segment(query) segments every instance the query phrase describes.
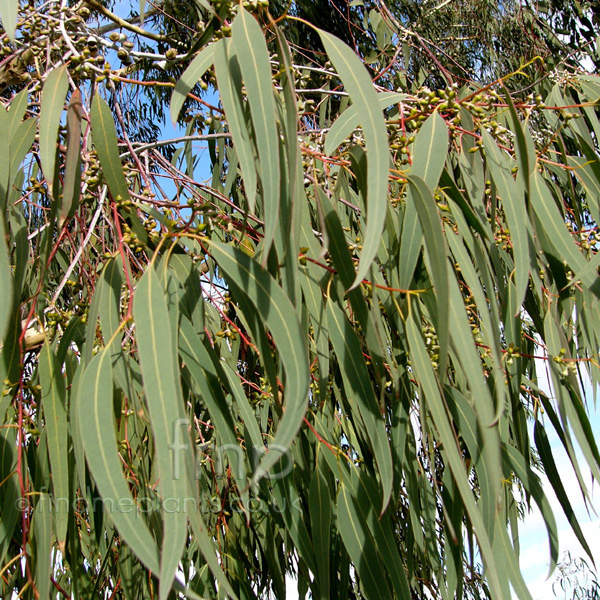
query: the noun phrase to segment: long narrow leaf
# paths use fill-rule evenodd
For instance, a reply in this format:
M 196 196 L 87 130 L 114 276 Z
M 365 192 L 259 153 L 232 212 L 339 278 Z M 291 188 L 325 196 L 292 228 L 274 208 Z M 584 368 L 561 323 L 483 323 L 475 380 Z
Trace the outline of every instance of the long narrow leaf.
M 115 198 L 119 197 L 123 200 L 129 199 L 129 191 L 119 155 L 117 135 L 112 113 L 105 100 L 98 93 L 93 98 L 90 116 L 91 116 L 92 135 L 94 143 L 106 181 L 111 192 Z
M 67 64 L 52 70 L 48 75 L 43 87 L 39 124 L 40 144 L 40 157 L 44 174 L 50 191 L 52 190 L 55 171 L 57 148 L 57 135 L 68 87 Z
M 15 34 L 19 4 L 18 0 L 0 0 L 0 17 L 2 20 L 2 25 L 8 36 L 11 41 L 15 42 Z
M 393 486 L 393 468 L 391 452 L 384 422 L 379 404 L 371 383 L 359 343 L 353 330 L 342 312 L 333 302 L 329 302 L 327 309 L 327 321 L 332 343 L 338 358 L 348 401 L 353 410 L 356 410 L 365 428 L 364 432 L 369 440 L 378 467 L 383 493 L 383 498 L 380 513 L 384 512 L 390 499 Z
M 561 505 L 569 523 L 579 542 L 593 563 L 594 563 L 594 556 L 587 542 L 571 504 L 567 493 L 564 487 L 551 450 L 544 427 L 537 421 L 534 430 L 534 437 L 536 445 L 538 451 L 548 479 Z
M 79 200 L 81 173 L 81 141 L 82 119 L 82 98 L 80 90 L 76 89 L 71 96 L 67 110 L 67 147 L 65 163 L 65 172 L 60 217 L 62 221 L 66 220 L 74 213 L 77 208 Z
M 67 532 L 69 508 L 70 486 L 68 447 L 69 439 L 66 406 L 66 394 L 64 378 L 53 351 L 48 341 L 41 348 L 39 366 L 42 389 L 42 404 L 45 420 L 52 477 L 55 507 L 56 537 L 60 552 L 64 552 Z
M 194 457 L 187 429 L 188 424 L 183 407 L 182 395 L 178 377 L 178 367 L 172 341 L 173 337 L 165 294 L 154 268 L 151 264 L 138 283 L 134 303 L 134 315 L 143 380 L 157 454 L 160 495 L 163 501 L 163 535 L 161 556 L 159 598 L 166 599 L 171 589 L 185 544 L 187 531 L 187 515 L 184 509 L 189 487 L 187 464 L 193 463 Z M 178 510 L 168 510 L 168 502 L 177 502 Z
M 423 233 L 424 246 L 428 255 L 432 278 L 436 293 L 437 303 L 436 319 L 438 324 L 437 331 L 440 348 L 440 372 L 445 371 L 448 350 L 449 320 L 450 307 L 447 299 L 449 294 L 448 273 L 448 262 L 443 230 L 437 212 L 437 208 L 432 192 L 424 181 L 417 176 L 411 175 L 408 180 L 412 196 L 416 206 Z M 432 181 L 440 176 L 435 170 L 429 175 Z M 438 164 L 439 174 L 441 170 Z
M 529 272 L 529 260 L 528 237 L 526 226 L 528 221 L 526 212 L 524 191 L 512 177 L 508 165 L 508 159 L 502 152 L 488 132 L 483 130 L 482 135 L 487 156 L 490 164 L 492 177 L 498 189 L 508 226 L 510 230 L 513 247 L 515 267 L 515 282 L 517 293 L 516 304 L 520 307 L 526 291 Z
M 355 105 L 350 105 L 334 122 L 328 132 L 325 142 L 325 154 L 332 154 L 336 149 L 357 127 L 360 123 L 360 117 Z M 377 95 L 380 107 L 385 109 L 406 99 L 407 95 L 394 92 L 382 92 Z
M 340 76 L 358 112 L 365 139 L 365 148 L 367 156 L 367 227 L 364 237 L 363 248 L 356 276 L 352 288 L 358 286 L 368 272 L 379 247 L 381 234 L 384 226 L 387 206 L 388 170 L 389 155 L 387 149 L 387 139 L 385 123 L 378 99 L 367 71 L 362 63 L 352 50 L 333 35 L 319 30 L 319 34 L 328 55 Z
M 178 80 L 172 95 L 170 107 L 170 114 L 172 122 L 175 125 L 182 107 L 189 93 L 212 64 L 216 46 L 223 42 L 217 41 L 216 43 L 208 45 L 200 51 Z
M 338 497 L 337 509 L 338 515 L 338 526 L 345 546 L 357 570 L 368 597 L 377 598 L 392 598 L 391 592 L 377 552 L 377 543 L 372 537 L 367 527 L 354 506 L 354 502 L 348 489 L 342 484 Z
M 420 177 L 432 191 L 437 187 L 444 167 L 448 150 L 448 129 L 446 123 L 436 110 L 424 123 L 416 136 L 413 148 L 413 162 L 410 171 L 410 175 Z
M 275 111 L 269 54 L 264 36 L 255 18 L 250 15 L 245 8 L 241 7 L 232 25 L 232 39 L 243 80 L 246 87 L 247 99 L 250 109 L 255 139 L 254 143 L 260 150 L 259 158 L 263 207 L 263 218 L 265 225 L 263 253 L 265 263 L 279 221 L 280 173 L 279 138 Z
M 244 184 L 249 211 L 253 213 L 255 209 L 257 188 L 257 173 L 252 145 L 250 140 L 251 130 L 244 115 L 243 102 L 241 95 L 242 78 L 237 58 L 231 47 L 229 40 L 223 40 L 221 44 L 215 48 L 214 58 L 216 75 L 222 103 L 229 121 L 229 127 L 235 147 Z
M 121 463 L 117 450 L 117 441 L 112 418 L 113 410 L 113 384 L 109 350 L 105 349 L 97 354 L 86 368 L 79 388 L 77 413 L 78 423 L 87 461 L 99 491 L 106 505 L 110 507 L 109 515 L 119 531 L 132 550 L 147 568 L 157 573 L 160 571 L 157 545 L 139 512 L 139 508 L 123 475 Z
M 308 358 L 304 339 L 293 305 L 273 278 L 252 259 L 240 250 L 214 242 L 211 246 L 211 252 L 228 279 L 241 292 L 245 294 L 272 333 L 284 366 L 286 375 L 284 413 L 271 445 L 272 450 L 264 455 L 252 478 L 255 483 L 274 466 L 290 446 L 302 422 L 308 404 Z
M 0 295 L 0 343 L 2 343 L 8 329 L 11 318 L 13 318 L 12 312 L 13 304 L 14 282 L 9 257 L 5 234 L 4 217 L 0 214 L 0 285 L 3 291 Z M 0 415 L 1 420 L 4 415 Z

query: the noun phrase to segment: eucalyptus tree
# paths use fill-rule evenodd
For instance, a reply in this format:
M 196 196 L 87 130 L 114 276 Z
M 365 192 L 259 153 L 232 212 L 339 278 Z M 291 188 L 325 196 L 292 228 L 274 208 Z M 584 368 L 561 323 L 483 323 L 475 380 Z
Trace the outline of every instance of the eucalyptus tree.
M 600 458 L 587 407 L 598 381 L 600 167 L 597 159 L 599 78 L 578 68 L 585 46 L 553 63 L 544 52 L 586 36 L 587 7 L 558 26 L 524 5 L 505 3 L 489 36 L 462 35 L 479 23 L 450 3 L 290 3 L 172 2 L 108 6 L 95 0 L 23 4 L 2 0 L 0 129 L 6 137 L 0 159 L 0 282 L 0 369 L 4 388 L 0 400 L 0 566 L 2 597 L 167 598 L 285 598 L 290 581 L 312 598 L 490 598 L 531 597 L 519 569 L 519 520 L 534 501 L 545 521 L 552 572 L 560 552 L 556 521 L 539 474 L 544 471 L 581 545 L 594 560 L 558 473 L 550 433 L 568 456 L 585 499 L 591 498 L 582 472 L 600 477 Z M 208 148 L 212 177 L 199 182 L 200 143 Z M 163 136 L 163 115 L 185 129 Z M 512 33 L 528 23 L 519 52 Z

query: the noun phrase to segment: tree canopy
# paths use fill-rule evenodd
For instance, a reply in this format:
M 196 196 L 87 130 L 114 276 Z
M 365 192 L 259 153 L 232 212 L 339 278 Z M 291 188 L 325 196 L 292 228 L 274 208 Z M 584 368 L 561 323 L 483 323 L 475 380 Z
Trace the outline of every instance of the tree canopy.
M 531 599 L 519 567 L 519 521 L 534 503 L 545 519 L 551 573 L 559 557 L 559 538 L 544 472 L 590 562 L 592 555 L 556 466 L 556 444 L 567 454 L 585 500 L 591 501 L 584 473 L 600 479 L 600 455 L 588 412 L 598 384 L 600 171 L 595 2 L 366 0 L 210 0 L 125 3 L 1 0 L 0 130 L 6 142 L 0 157 L 0 376 L 0 596 L 27 598 L 285 598 L 291 575 L 302 598 L 464 598 Z M 199 168 L 209 160 L 211 177 L 202 181 Z

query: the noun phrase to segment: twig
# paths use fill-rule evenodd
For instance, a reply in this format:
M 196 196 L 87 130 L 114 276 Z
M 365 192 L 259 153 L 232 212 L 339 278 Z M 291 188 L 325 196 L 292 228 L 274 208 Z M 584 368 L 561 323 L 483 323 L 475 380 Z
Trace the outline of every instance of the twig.
M 107 187 L 105 186 L 100 197 L 98 206 L 92 219 L 87 233 L 73 260 L 66 271 L 64 276 L 57 289 L 50 303 L 53 308 L 57 300 L 68 280 L 77 263 L 82 255 L 84 249 L 89 242 L 94 232 L 95 226 L 100 216 L 105 198 L 107 193 Z

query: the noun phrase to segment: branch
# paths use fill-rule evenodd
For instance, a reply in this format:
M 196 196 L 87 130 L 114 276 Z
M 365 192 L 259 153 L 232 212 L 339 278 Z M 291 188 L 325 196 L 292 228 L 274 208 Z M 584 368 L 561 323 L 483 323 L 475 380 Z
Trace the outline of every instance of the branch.
M 138 153 L 166 145 L 190 141 L 204 141 L 212 139 L 221 139 L 219 138 L 231 139 L 231 133 L 215 133 L 213 134 L 184 136 L 167 140 L 161 140 L 141 145 L 133 148 L 134 152 Z M 132 151 L 128 151 L 120 154 L 120 159 L 131 155 Z M 134 142 L 131 146 L 137 146 Z
M 182 46 L 181 43 L 166 36 L 149 32 L 133 24 L 126 20 L 122 19 L 95 0 L 85 0 L 85 3 L 95 10 L 102 14 L 119 26 L 132 32 L 157 42 L 165 42 Z
M 96 29 L 92 30 L 92 33 L 100 36 L 113 31 L 116 29 L 123 27 L 120 23 L 114 22 L 101 26 Z M 141 21 L 139 14 L 129 19 L 124 20 L 132 25 Z M 145 12 L 144 18 L 153 16 L 159 12 L 155 9 L 151 9 Z

